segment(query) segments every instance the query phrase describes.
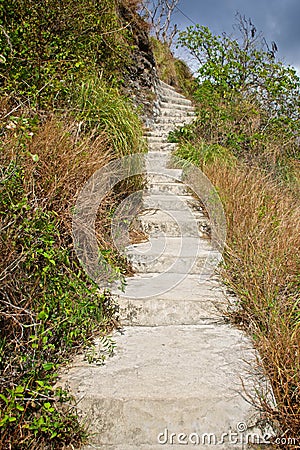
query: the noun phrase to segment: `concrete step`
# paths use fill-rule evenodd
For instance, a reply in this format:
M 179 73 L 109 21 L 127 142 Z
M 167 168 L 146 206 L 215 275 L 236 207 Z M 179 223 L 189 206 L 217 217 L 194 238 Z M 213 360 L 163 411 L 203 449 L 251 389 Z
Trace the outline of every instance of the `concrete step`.
M 191 192 L 189 188 L 182 183 L 176 182 L 170 178 L 165 177 L 161 176 L 159 178 L 154 175 L 147 175 L 147 184 L 145 188 L 145 193 L 158 194 L 171 193 L 176 195 L 183 196 L 185 195 L 190 196 Z
M 127 252 L 127 255 L 131 262 L 133 269 L 138 273 L 153 273 L 158 272 L 162 273 L 167 271 L 173 273 L 199 274 L 204 268 L 209 255 L 200 255 L 192 257 L 179 257 L 168 255 L 141 255 L 134 253 Z M 215 260 L 219 263 L 219 255 L 216 254 Z
M 177 144 L 176 143 L 160 142 L 149 142 L 149 148 L 153 151 L 158 151 L 162 153 L 170 153 L 175 149 Z
M 176 178 L 181 179 L 182 175 L 182 169 L 174 169 L 172 166 L 172 160 L 169 154 L 165 152 L 159 152 L 149 151 L 145 156 L 146 167 L 149 173 L 153 172 L 158 174 L 161 173 L 161 174 L 166 173 L 167 176 L 175 177 Z
M 192 105 L 191 103 L 184 103 L 182 104 L 176 104 L 176 108 L 173 108 L 174 111 L 184 111 L 188 112 L 195 111 L 195 109 Z M 172 109 L 172 105 L 171 102 L 159 100 L 156 103 L 156 105 L 158 109 L 162 110 L 166 109 L 167 110 Z
M 181 210 L 186 209 L 186 206 L 200 211 L 202 209 L 199 205 L 199 203 L 194 197 L 185 195 L 186 196 L 180 196 L 175 194 L 169 193 L 163 194 L 148 194 L 144 196 L 143 201 L 144 208 L 149 209 L 160 209 L 165 211 L 168 210 Z
M 187 99 L 185 96 L 172 89 L 165 87 L 161 86 L 158 91 L 158 96 L 167 96 L 171 98 L 182 99 Z
M 157 117 L 169 116 L 173 115 L 175 117 L 187 116 L 187 117 L 191 116 L 194 117 L 196 116 L 194 110 L 194 108 L 190 107 L 189 107 L 184 110 L 177 109 L 164 107 L 165 108 L 161 108 L 161 114 Z
M 171 108 L 170 109 L 162 108 L 161 110 L 161 114 L 155 117 L 156 122 L 159 119 L 163 119 L 167 117 L 172 117 L 175 121 L 175 119 L 179 121 L 184 121 L 185 118 L 188 118 L 195 117 L 194 113 L 190 112 L 183 112 L 173 111 L 173 114 Z
M 166 141 L 169 133 L 171 131 L 174 129 L 172 125 L 170 124 L 163 128 L 161 127 L 157 127 L 155 128 L 146 136 L 148 140 L 152 138 L 160 138 L 160 140 L 162 140 Z
M 174 96 L 161 95 L 159 98 L 159 102 L 161 106 L 172 107 L 171 105 L 173 105 L 175 110 L 175 107 L 176 109 L 178 105 L 186 105 L 191 107 L 192 106 L 192 102 L 189 100 L 185 98 L 181 98 Z
M 168 139 L 169 131 L 167 131 L 160 129 L 156 129 L 152 131 L 151 134 L 148 134 L 147 139 L 148 143 L 168 143 Z
M 164 182 L 168 183 L 173 182 L 180 181 L 182 177 L 182 170 L 180 169 L 171 169 L 163 167 L 157 167 L 155 168 L 154 164 L 149 163 L 147 168 L 148 170 L 147 179 L 148 183 L 149 181 L 153 183 L 157 182 L 158 183 Z
M 157 118 L 156 118 L 154 122 L 160 124 L 160 128 L 161 127 L 166 124 L 174 124 L 174 127 L 178 127 L 183 126 L 187 123 L 191 123 L 193 121 L 193 117 L 187 116 L 182 116 L 179 118 L 172 116 L 162 116 Z
M 145 299 L 157 296 L 160 298 L 176 301 L 177 300 L 181 301 L 192 300 L 199 301 L 208 298 L 219 299 L 224 302 L 224 290 L 220 286 L 217 281 L 212 279 L 211 265 L 208 264 L 202 273 L 197 274 L 177 273 L 167 271 L 163 273 L 140 273 L 126 280 L 126 286 L 124 291 L 120 291 L 118 284 L 116 282 L 112 288 L 113 294 L 118 295 L 123 298 L 141 299 Z
M 252 343 L 240 330 L 231 326 L 226 319 L 227 309 L 237 301 L 230 299 L 215 270 L 221 256 L 213 247 L 209 239 L 204 239 L 209 222 L 200 206 L 196 204 L 191 192 L 183 182 L 173 180 L 181 176 L 181 171 L 168 168 L 168 153 L 177 145 L 167 143 L 168 132 L 180 125 L 183 115 L 191 120 L 192 103 L 179 94 L 172 87 L 160 82 L 160 95 L 161 117 L 148 136 L 150 152 L 146 158 L 148 168 L 154 172 L 149 174 L 144 200 L 145 212 L 138 218 L 148 234 L 149 241 L 129 246 L 126 251 L 138 273 L 126 280 L 125 286 L 120 282 L 111 286 L 111 294 L 118 297 L 121 329 L 113 335 L 116 346 L 114 353 L 103 365 L 103 344 L 96 338 L 94 351 L 95 363 L 89 364 L 82 355 L 77 356 L 59 384 L 68 387 L 76 399 L 77 408 L 82 410 L 82 422 L 89 425 L 90 438 L 85 450 L 97 449 L 108 450 L 157 450 L 161 448 L 179 450 L 184 444 L 186 448 L 245 450 L 243 430 L 251 431 L 259 416 L 249 400 L 257 398 L 257 392 L 267 399 L 268 385 L 257 367 L 257 356 Z M 229 435 L 236 432 L 233 443 Z M 236 437 L 241 438 L 236 445 Z
M 226 311 L 226 304 L 217 299 L 191 300 L 177 300 L 156 297 L 144 299 L 131 299 L 121 298 L 118 300 L 119 308 L 119 320 L 122 326 L 133 326 L 150 327 L 163 326 L 186 325 L 205 325 L 219 323 L 225 323 L 224 309 Z
M 154 237 L 149 240 L 142 243 L 132 244 L 126 248 L 130 251 L 131 250 L 138 249 L 138 251 L 143 253 L 152 252 L 155 254 L 161 254 L 162 250 L 172 256 L 180 255 L 185 257 L 189 257 L 196 254 L 203 252 L 207 253 L 215 250 L 211 243 L 206 240 L 199 240 L 198 238 L 188 237 L 184 238 L 186 239 L 175 237 Z
M 167 143 L 167 135 L 166 135 L 162 132 L 159 133 L 159 135 L 158 132 L 147 136 L 147 140 L 149 145 L 153 143 L 159 144 L 163 143 Z
M 108 445 L 99 445 L 85 446 L 80 450 L 137 450 L 137 446 L 135 445 Z M 195 438 L 192 434 L 190 438 L 192 444 L 184 446 L 187 448 L 195 448 L 195 445 L 197 445 L 197 449 L 202 450 L 207 450 L 207 444 L 209 437 L 203 436 L 202 439 L 204 441 L 204 445 L 202 446 L 195 441 Z M 233 449 L 240 448 L 233 444 L 216 445 L 209 445 L 209 450 L 229 450 Z M 165 444 L 156 444 L 154 445 L 139 445 L 138 450 L 160 450 L 163 448 L 167 448 Z M 182 445 L 185 445 L 185 442 L 178 440 L 182 443 L 179 445 L 174 445 L 174 441 L 176 442 L 174 437 L 168 436 L 168 444 L 170 443 L 172 450 L 182 450 Z M 165 438 L 161 437 L 161 442 L 164 442 Z M 179 438 L 177 436 L 177 441 Z M 201 436 L 200 441 L 201 443 Z M 164 445 L 164 447 L 161 446 Z
M 201 213 L 193 212 L 187 207 L 180 210 L 172 210 L 164 211 L 156 209 L 149 209 L 139 215 L 139 221 L 144 232 L 153 236 L 159 234 L 163 234 L 166 236 L 181 237 L 179 236 L 188 237 L 186 236 L 195 237 L 204 237 L 208 226 L 208 220 Z
M 170 436 L 174 432 L 176 437 L 183 432 L 190 436 L 194 433 L 207 441 L 200 441 L 196 448 L 207 448 L 208 433 L 214 435 L 217 440 L 214 444 L 221 442 L 222 434 L 236 431 L 238 423 L 247 423 L 255 410 L 241 394 L 246 390 L 255 396 L 253 385 L 249 380 L 249 364 L 255 367 L 255 354 L 251 347 L 250 341 L 237 330 L 226 324 L 211 325 L 156 327 L 129 327 L 123 334 L 115 333 L 114 338 L 116 345 L 115 356 L 108 359 L 105 366 L 94 364 L 90 365 L 79 357 L 69 370 L 67 382 L 79 400 L 77 407 L 83 411 L 83 420 L 90 425 L 91 435 L 89 446 L 123 449 L 159 449 L 166 443 L 166 448 L 174 448 Z M 195 448 L 195 442 L 188 447 Z

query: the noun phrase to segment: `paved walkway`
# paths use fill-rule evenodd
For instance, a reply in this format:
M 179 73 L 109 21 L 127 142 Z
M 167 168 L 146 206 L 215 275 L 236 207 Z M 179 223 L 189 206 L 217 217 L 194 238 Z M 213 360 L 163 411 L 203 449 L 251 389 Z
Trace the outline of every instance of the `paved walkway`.
M 104 450 L 145 450 L 191 448 L 212 448 L 218 449 L 247 448 L 243 441 L 254 439 L 257 412 L 245 398 L 245 391 L 253 395 L 259 380 L 255 373 L 256 357 L 251 343 L 245 335 L 227 322 L 224 313 L 229 302 L 217 277 L 213 275 L 199 284 L 199 273 L 205 274 L 207 257 L 214 262 L 221 258 L 208 239 L 209 222 L 201 207 L 192 194 L 180 180 L 181 170 L 168 167 L 168 158 L 175 144 L 166 143 L 168 132 L 176 126 L 187 122 L 193 118 L 192 104 L 172 88 L 160 83 L 160 113 L 152 130 L 148 136 L 149 145 L 148 168 L 151 173 L 144 197 L 145 212 L 140 216 L 141 225 L 149 237 L 149 242 L 132 245 L 126 250 L 137 272 L 136 276 L 127 280 L 127 287 L 119 302 L 124 332 L 115 334 L 114 338 L 117 343 L 115 355 L 108 359 L 105 366 L 88 365 L 78 357 L 65 377 L 79 401 L 84 417 L 88 418 L 92 435 L 88 449 L 97 448 Z

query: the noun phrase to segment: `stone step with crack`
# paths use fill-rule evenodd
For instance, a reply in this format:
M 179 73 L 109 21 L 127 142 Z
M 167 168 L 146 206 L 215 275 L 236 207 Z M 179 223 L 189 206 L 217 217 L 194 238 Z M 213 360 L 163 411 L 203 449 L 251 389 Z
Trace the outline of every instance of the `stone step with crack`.
M 164 128 L 160 127 L 156 127 L 146 136 L 149 140 L 151 137 L 158 138 L 165 140 L 168 137 L 170 125 L 168 125 L 168 126 Z
M 176 108 L 174 108 L 174 104 L 170 102 L 166 101 L 161 101 L 161 100 L 157 102 L 157 104 L 158 110 L 162 111 L 163 110 L 170 110 L 188 112 L 194 112 L 195 110 L 191 103 L 176 104 Z
M 185 185 L 183 183 L 177 182 L 169 178 L 166 181 L 166 177 L 160 176 L 151 175 L 147 175 L 147 184 L 145 188 L 145 192 L 148 193 L 155 194 L 172 193 L 175 195 L 185 196 L 183 195 L 190 196 L 192 191 Z
M 195 116 L 194 108 L 192 107 L 188 107 L 187 105 L 186 109 L 182 110 L 178 110 L 170 107 L 164 107 L 160 109 L 160 115 L 156 116 L 158 117 L 169 116 L 177 117 L 186 116 L 186 117 L 191 116 Z
M 171 91 L 176 91 L 176 88 L 173 86 L 169 84 L 164 82 L 163 80 L 159 80 L 159 84 L 158 87 L 166 88 L 170 90 Z
M 176 148 L 177 144 L 175 143 L 161 142 L 161 139 L 158 143 L 157 141 L 149 143 L 149 147 L 151 147 L 151 150 L 154 151 L 159 151 L 162 153 L 170 153 Z
M 191 108 L 184 110 L 186 111 L 179 110 L 175 110 L 171 108 L 161 108 L 160 115 L 156 117 L 163 117 L 167 116 L 180 117 L 195 117 L 195 113 L 193 108 L 191 106 Z
M 128 250 L 139 249 L 139 251 L 146 253 L 147 251 L 151 251 L 155 254 L 161 254 L 162 250 L 173 256 L 180 255 L 189 257 L 197 252 L 203 252 L 207 253 L 211 252 L 215 252 L 215 248 L 213 246 L 210 241 L 204 240 L 199 240 L 198 238 L 188 237 L 184 238 L 180 237 L 168 237 L 163 236 L 159 237 L 153 237 L 149 240 L 145 241 L 141 243 L 132 244 L 127 247 Z
M 165 135 L 163 133 L 159 134 L 155 134 L 157 133 L 150 135 L 147 138 L 148 144 L 151 145 L 152 143 L 156 144 L 167 143 L 167 136 L 163 136 Z
M 171 124 L 175 127 L 181 127 L 192 122 L 195 119 L 191 116 L 183 116 L 177 119 L 180 119 L 178 120 L 173 116 L 161 116 L 163 117 L 156 118 L 154 122 L 155 123 L 159 123 L 160 125 L 161 126 L 165 124 Z
M 160 87 L 158 91 L 158 95 L 159 97 L 163 96 L 167 96 L 171 98 L 182 99 L 187 99 L 185 96 L 179 93 L 175 90 L 172 90 L 168 88 L 161 86 Z
M 182 172 L 182 168 L 174 168 L 174 159 L 167 152 L 155 151 L 151 150 L 144 156 L 146 167 L 149 171 L 149 173 L 156 172 L 154 173 L 159 173 L 160 169 L 169 170 L 169 175 L 177 178 L 181 178 Z
M 165 143 L 169 143 L 168 140 L 168 136 L 169 132 L 167 130 L 167 132 L 161 129 L 156 129 L 151 132 L 151 134 L 149 134 L 146 137 L 149 144 L 158 142 L 159 143 L 163 142 Z

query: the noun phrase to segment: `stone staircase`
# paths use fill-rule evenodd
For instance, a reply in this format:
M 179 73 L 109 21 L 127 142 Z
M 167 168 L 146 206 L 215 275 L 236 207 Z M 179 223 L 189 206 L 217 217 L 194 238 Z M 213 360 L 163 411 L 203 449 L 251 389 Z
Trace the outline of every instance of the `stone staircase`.
M 148 133 L 149 151 L 147 158 L 148 184 L 144 196 L 144 211 L 139 218 L 142 227 L 149 237 L 149 241 L 131 245 L 127 249 L 127 254 L 137 272 L 134 277 L 127 279 L 126 291 L 119 296 L 120 318 L 125 329 L 113 335 L 117 345 L 114 357 L 109 358 L 104 366 L 89 364 L 78 357 L 63 378 L 76 396 L 84 418 L 89 423 L 91 435 L 90 443 L 85 449 L 120 450 L 144 450 L 191 448 L 246 449 L 246 440 L 251 441 L 253 433 L 259 433 L 256 427 L 257 411 L 247 400 L 247 395 L 255 396 L 255 390 L 260 381 L 256 365 L 256 354 L 250 341 L 242 332 L 228 323 L 224 313 L 228 304 L 228 298 L 216 275 L 199 283 L 199 274 L 205 272 L 207 257 L 216 264 L 221 256 L 208 239 L 209 221 L 200 204 L 181 180 L 182 170 L 170 168 L 170 154 L 176 145 L 167 142 L 168 131 L 193 119 L 194 113 L 191 102 L 161 81 L 158 98 L 160 114 L 156 118 L 152 130 Z

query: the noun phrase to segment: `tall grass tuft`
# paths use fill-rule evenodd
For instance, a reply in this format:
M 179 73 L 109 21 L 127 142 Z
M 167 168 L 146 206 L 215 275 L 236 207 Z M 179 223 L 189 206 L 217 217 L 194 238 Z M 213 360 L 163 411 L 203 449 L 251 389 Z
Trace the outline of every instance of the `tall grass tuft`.
M 279 430 L 282 434 L 298 439 L 300 426 L 300 353 L 300 259 L 299 255 L 300 243 L 300 204 L 291 193 L 280 186 L 262 172 L 241 166 L 234 167 L 215 163 L 205 168 L 206 172 L 219 191 L 224 203 L 228 224 L 228 237 L 225 257 L 224 276 L 228 283 L 237 294 L 242 308 L 238 320 L 242 320 L 251 332 L 259 349 L 266 372 L 270 379 L 277 403 L 275 411 L 269 408 L 269 412 L 278 425 Z
M 74 115 L 76 120 L 80 121 L 84 119 L 85 128 L 100 132 L 104 132 L 112 144 L 112 148 L 115 155 L 120 157 L 134 153 L 145 152 L 146 148 L 141 122 L 133 108 L 130 100 L 121 96 L 117 88 L 109 87 L 106 82 L 100 78 L 93 77 L 82 82 L 78 91 L 74 92 L 71 101 L 74 106 Z

